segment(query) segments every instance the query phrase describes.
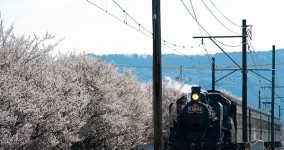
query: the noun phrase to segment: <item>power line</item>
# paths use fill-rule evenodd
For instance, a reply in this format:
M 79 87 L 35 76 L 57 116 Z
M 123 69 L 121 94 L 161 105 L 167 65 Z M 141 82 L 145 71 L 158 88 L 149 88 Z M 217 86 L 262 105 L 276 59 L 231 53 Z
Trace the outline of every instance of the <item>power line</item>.
M 203 41 L 203 38 L 202 41 L 202 45 L 205 51 L 208 58 L 208 60 L 211 67 L 211 60 L 209 54 Z M 192 1 L 193 0 L 190 0 L 191 5 L 195 19 L 197 20 L 197 15 L 196 15 Z M 197 22 L 197 24 L 199 31 L 201 37 L 202 35 L 202 34 L 199 24 Z
M 103 11 L 117 20 L 120 20 L 118 21 L 122 22 L 132 28 L 140 32 L 150 38 L 152 38 L 153 35 L 151 31 L 150 31 L 146 28 L 129 14 L 125 9 L 114 0 L 112 0 L 117 7 L 127 16 L 138 25 L 136 26 L 131 25 L 125 20 L 121 19 L 108 11 L 108 10 L 103 8 L 92 2 L 88 0 L 87 1 L 96 7 Z M 161 40 L 164 42 L 164 46 L 165 46 L 170 49 L 176 52 L 185 56 L 186 56 L 185 54 L 177 50 L 176 48 L 180 48 L 187 49 L 195 47 L 193 46 L 189 46 L 176 44 L 168 41 L 164 39 Z M 144 30 L 141 30 L 142 29 Z
M 211 66 L 183 66 L 182 68 L 183 70 L 200 69 L 210 70 L 212 69 Z M 140 68 L 144 68 L 151 67 L 153 66 L 148 66 L 144 65 L 134 66 L 121 65 L 117 65 L 115 66 L 122 67 L 131 67 L 136 68 L 134 67 Z M 234 69 L 238 67 L 236 66 L 222 66 L 218 65 L 217 67 L 216 65 L 216 69 Z M 178 70 L 180 70 L 180 66 L 162 66 L 163 69 Z M 251 64 L 246 66 L 248 66 L 248 67 L 265 66 L 271 66 L 271 64 Z M 280 62 L 275 65 L 284 65 L 284 62 Z
M 200 23 L 197 19 L 198 18 L 195 18 L 193 14 L 191 12 L 186 5 L 183 0 L 181 0 L 182 3 L 185 8 L 190 15 L 196 22 L 204 32 L 206 32 L 210 37 L 211 35 Z M 237 45 L 231 45 L 225 44 L 214 38 L 214 40 L 223 45 L 229 47 L 238 47 L 242 45 L 243 44 Z
M 183 5 L 186 9 L 190 15 L 196 22 L 200 27 L 200 29 L 201 27 L 203 31 L 204 31 L 209 35 L 210 35 L 208 31 L 200 24 L 196 17 L 194 17 L 194 16 L 190 11 L 186 5 L 183 0 L 181 0 L 181 1 Z
M 250 53 L 255 56 L 259 64 L 260 63 L 261 65 L 260 61 L 261 61 L 259 56 L 258 55 L 255 51 L 251 42 L 251 40 L 248 40 L 248 43 L 251 48 Z M 282 91 L 280 92 L 278 88 L 277 91 L 278 89 L 277 93 L 275 90 L 275 95 L 279 98 L 280 98 L 283 103 L 284 101 L 278 94 L 279 93 L 284 93 Z M 276 65 L 283 64 L 283 62 L 279 62 L 281 63 L 275 64 Z M 266 64 L 266 66 L 272 66 L 272 64 Z M 262 82 L 261 84 L 260 80 L 261 82 L 260 78 L 259 81 L 259 82 L 262 87 Z M 262 68 L 263 66 L 262 65 L 258 66 Z M 264 73 L 268 76 L 269 76 L 267 73 L 267 72 Z M 254 60 L 252 56 L 253 62 Z M 259 78 L 261 77 L 258 76 L 258 78 Z M 270 90 L 272 90 L 271 87 Z
M 197 21 L 197 16 L 195 12 L 194 7 L 192 1 L 193 0 L 190 0 L 191 6 L 193 11 L 194 17 Z M 202 34 L 199 24 L 197 23 L 200 34 L 202 37 Z
M 125 9 L 124 9 L 114 0 L 112 0 L 123 12 L 124 13 L 129 17 L 137 24 L 139 25 L 137 26 L 140 26 L 146 31 L 151 34 L 153 33 L 147 29 L 143 26 L 131 16 L 127 13 Z
M 109 13 L 107 9 L 104 9 L 96 4 L 88 0 L 87 0 L 88 2 L 99 9 L 103 11 L 117 20 L 124 23 L 128 26 L 134 29 L 135 30 L 139 31 L 140 32 L 146 36 L 152 38 L 152 33 L 150 32 L 149 34 L 148 30 L 145 30 L 146 32 L 141 31 L 140 28 L 135 27 L 129 24 L 123 20 L 117 17 L 111 13 Z M 141 27 L 141 24 L 138 23 L 138 27 Z M 144 30 L 144 27 L 143 28 Z
M 232 21 L 221 12 L 212 1 L 213 0 L 210 0 L 211 3 L 222 16 L 234 25 L 238 27 L 242 27 L 241 26 L 237 24 Z
M 164 46 L 169 48 L 178 53 L 184 56 L 190 58 L 188 56 L 182 53 L 174 48 L 173 48 L 168 45 L 167 46 L 165 41 L 163 44 Z
M 201 0 L 204 5 L 206 8 L 215 19 L 225 28 L 231 32 L 237 35 L 241 35 L 233 31 L 223 24 L 215 15 L 204 2 L 205 1 Z
M 255 64 L 256 65 L 255 60 L 253 56 L 253 55 L 252 51 L 253 52 L 249 47 L 249 51 L 251 58 L 253 62 L 253 64 Z M 261 81 L 260 76 L 257 76 L 259 84 L 262 86 L 262 82 Z M 247 44 L 249 45 L 252 44 L 249 42 L 251 41 L 247 42 L 251 44 Z M 255 69 L 257 69 L 257 65 L 256 67 L 255 65 Z M 259 74 L 258 70 L 257 73 Z
M 122 22 L 134 29 L 142 33 L 151 38 L 152 38 L 152 33 L 143 26 L 135 19 L 124 9 L 114 0 L 113 1 L 116 5 L 123 13 L 126 17 L 128 17 L 138 25 L 136 26 L 134 26 L 128 23 L 126 19 L 121 19 L 108 11 L 107 9 L 104 9 L 93 3 L 88 0 L 86 0 L 101 10 L 109 14 L 109 15 Z M 191 16 L 196 22 L 198 26 L 200 34 L 202 35 L 201 29 L 205 31 L 208 35 L 210 35 L 208 31 L 203 27 L 197 19 L 196 13 L 195 12 L 194 7 L 191 0 L 190 1 L 192 8 L 194 14 L 192 14 L 183 1 L 184 0 L 181 0 L 181 1 Z M 176 52 L 185 56 L 182 52 L 179 51 L 175 48 L 184 48 L 182 49 L 189 48 L 189 47 L 190 46 L 185 46 L 179 45 L 163 40 L 163 45 L 175 51 Z M 209 8 L 204 2 L 203 0 L 202 1 L 203 3 L 208 10 L 222 25 L 228 29 L 213 13 Z M 218 42 L 226 46 L 231 47 L 237 47 L 235 46 L 227 45 L 215 39 Z M 207 51 L 205 47 L 204 47 L 208 57 L 209 58 L 208 52 Z M 202 41 L 202 45 L 205 46 L 204 44 Z M 255 65 L 255 60 L 253 60 L 253 61 Z M 191 49 L 192 47 L 192 46 L 190 47 Z M 212 62 L 210 61 L 209 61 L 210 63 Z M 240 46 L 239 44 L 238 46 Z

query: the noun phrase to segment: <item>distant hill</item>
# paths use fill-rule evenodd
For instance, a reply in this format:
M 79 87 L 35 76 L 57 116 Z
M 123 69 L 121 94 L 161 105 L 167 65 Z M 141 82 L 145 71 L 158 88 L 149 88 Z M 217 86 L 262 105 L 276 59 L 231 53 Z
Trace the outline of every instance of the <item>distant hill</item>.
M 180 76 L 181 72 L 186 83 L 191 84 L 196 84 L 201 86 L 205 89 L 211 89 L 211 80 L 212 75 L 211 66 L 211 58 L 215 56 L 216 66 L 220 67 L 233 66 L 227 69 L 240 69 L 223 53 L 218 53 L 213 55 L 186 55 L 166 54 L 162 55 L 162 68 L 163 66 L 162 74 L 163 78 L 168 77 L 175 79 Z M 152 80 L 152 55 L 138 55 L 136 54 L 130 55 L 112 54 L 99 56 L 92 54 L 87 54 L 92 57 L 99 57 L 105 61 L 114 63 L 120 70 L 126 67 L 130 67 L 134 68 L 134 72 L 140 80 L 142 82 L 146 82 Z M 262 87 L 269 86 L 272 84 L 266 80 L 271 80 L 271 71 L 267 71 L 253 70 L 253 72 L 248 70 L 248 103 L 255 106 L 258 106 L 258 91 L 260 91 L 263 99 L 271 96 L 271 89 Z M 239 97 L 242 95 L 242 75 L 240 70 L 238 70 L 216 83 L 216 89 L 224 89 Z M 267 66 L 263 64 L 272 64 L 272 51 L 265 51 L 263 52 L 247 52 L 247 59 L 248 69 L 271 69 L 271 65 Z M 283 66 L 284 58 L 284 49 L 276 50 L 276 86 L 284 86 L 284 64 Z M 228 53 L 233 60 L 240 66 L 242 66 L 242 56 L 241 52 L 231 52 L 233 53 Z M 216 71 L 216 80 L 222 79 L 225 75 L 230 74 L 233 70 Z M 283 97 L 284 93 L 284 88 L 276 88 L 276 97 Z M 276 99 L 276 103 L 284 104 L 284 102 L 280 99 Z M 183 68 L 191 67 L 191 69 L 185 69 L 180 72 L 180 68 L 181 64 Z M 176 69 L 169 69 L 169 67 L 173 67 Z M 250 66 L 252 65 L 260 65 L 258 66 Z M 262 75 L 261 77 L 257 75 L 256 74 Z M 266 99 L 262 101 L 268 101 Z M 278 110 L 274 111 L 278 113 Z

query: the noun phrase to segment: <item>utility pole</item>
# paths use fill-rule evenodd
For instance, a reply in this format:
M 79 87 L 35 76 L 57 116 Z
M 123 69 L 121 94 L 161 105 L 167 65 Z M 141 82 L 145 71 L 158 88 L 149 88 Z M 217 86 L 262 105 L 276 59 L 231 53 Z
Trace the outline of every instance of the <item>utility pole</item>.
M 152 0 L 152 16 L 153 36 L 153 110 L 154 130 L 154 149 L 157 150 L 162 150 L 163 148 L 163 143 L 162 122 L 162 90 L 161 69 L 161 31 L 160 4 L 160 0 Z
M 280 104 L 279 107 L 279 117 L 281 121 L 281 111 L 284 110 L 283 108 L 282 110 Z
M 248 142 L 247 125 L 247 38 L 247 34 L 246 30 L 247 30 L 246 19 L 242 20 L 242 116 L 243 122 L 242 120 L 243 134 L 243 142 L 246 143 Z
M 181 64 L 180 67 L 180 73 L 178 77 L 176 77 L 176 81 L 183 82 L 184 82 L 183 73 L 182 75 L 183 68 Z
M 260 91 L 258 91 L 258 95 L 259 105 L 259 109 L 261 109 L 261 98 Z
M 271 94 L 272 99 L 271 106 L 271 137 L 272 147 L 270 147 L 274 150 L 275 148 L 274 129 L 275 125 L 274 124 L 274 109 L 275 101 L 274 97 L 275 93 L 274 95 L 275 89 L 275 45 L 273 45 L 272 48 L 272 94 L 271 92 L 272 96 Z
M 215 90 L 215 57 L 212 57 L 212 90 Z

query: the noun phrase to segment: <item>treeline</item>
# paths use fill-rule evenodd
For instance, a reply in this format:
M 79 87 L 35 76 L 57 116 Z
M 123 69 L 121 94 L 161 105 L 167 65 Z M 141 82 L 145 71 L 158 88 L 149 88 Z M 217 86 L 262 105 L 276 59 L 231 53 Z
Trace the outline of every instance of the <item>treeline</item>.
M 84 56 L 66 55 L 59 55 L 52 57 L 51 53 L 59 42 L 54 44 L 50 44 L 54 37 L 48 34 L 44 37 L 32 36 L 15 36 L 12 27 L 5 31 L 1 22 L 0 27 L 0 149 L 87 149 L 91 148 L 98 149 L 134 149 L 145 146 L 153 141 L 152 104 L 152 83 L 140 83 L 136 77 L 131 73 L 131 69 L 126 69 L 122 72 L 115 68 L 112 63 L 107 63 L 97 58 L 95 59 Z M 178 98 L 181 94 L 178 89 L 173 89 L 165 82 L 163 85 L 163 103 L 164 115 L 163 120 L 164 124 L 165 142 L 168 133 L 167 128 L 168 105 Z

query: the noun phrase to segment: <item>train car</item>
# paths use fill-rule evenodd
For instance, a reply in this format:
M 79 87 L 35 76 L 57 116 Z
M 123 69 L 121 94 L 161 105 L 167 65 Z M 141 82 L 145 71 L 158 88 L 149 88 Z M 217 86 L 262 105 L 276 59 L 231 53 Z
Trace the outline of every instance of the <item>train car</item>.
M 265 146 L 268 147 L 271 145 L 271 113 L 258 108 L 250 105 L 248 105 L 247 114 L 247 118 L 248 125 L 247 129 L 248 133 L 248 140 L 251 141 L 255 141 L 259 140 L 263 141 Z M 237 116 L 235 117 L 237 126 L 236 127 L 237 134 L 236 138 L 236 142 L 240 144 L 242 141 L 243 134 L 242 131 L 242 101 L 239 99 L 228 94 L 223 93 L 216 91 L 209 91 L 209 93 L 214 94 L 221 95 L 226 98 L 233 102 L 236 107 L 236 114 Z M 275 139 L 274 137 L 276 147 L 280 147 L 281 145 L 281 136 L 282 124 L 280 118 L 276 117 L 274 118 L 275 128 Z M 212 94 L 211 98 L 214 97 Z
M 218 91 L 201 91 L 201 87 L 192 87 L 192 91 L 189 99 L 187 95 L 182 97 L 176 101 L 176 111 L 172 111 L 173 104 L 170 105 L 170 131 L 168 145 L 168 149 L 187 150 L 231 150 L 242 149 L 245 145 L 249 147 L 249 143 L 243 143 L 242 136 L 242 106 L 241 100 L 228 94 Z M 249 141 L 263 141 L 267 148 L 271 144 L 270 140 L 271 130 L 270 126 L 271 122 L 270 113 L 264 111 L 255 107 L 248 105 L 248 125 L 247 129 L 248 133 Z M 275 146 L 280 148 L 280 137 L 282 125 L 279 118 L 275 118 Z

